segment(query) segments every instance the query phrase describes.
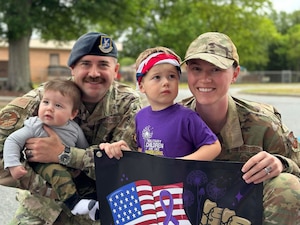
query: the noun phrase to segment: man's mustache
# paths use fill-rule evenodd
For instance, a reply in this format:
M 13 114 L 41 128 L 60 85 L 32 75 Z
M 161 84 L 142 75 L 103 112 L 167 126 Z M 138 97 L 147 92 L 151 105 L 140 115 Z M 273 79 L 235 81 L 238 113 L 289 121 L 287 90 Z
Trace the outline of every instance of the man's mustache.
M 105 81 L 106 80 L 101 77 L 88 77 L 85 79 L 85 83 L 86 82 L 101 83 Z

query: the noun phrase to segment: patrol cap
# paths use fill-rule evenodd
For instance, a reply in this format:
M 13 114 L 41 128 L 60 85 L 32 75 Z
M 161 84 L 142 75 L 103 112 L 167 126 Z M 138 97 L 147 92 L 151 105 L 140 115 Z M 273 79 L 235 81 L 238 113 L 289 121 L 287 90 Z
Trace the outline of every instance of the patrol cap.
M 239 65 L 239 58 L 236 47 L 229 37 L 223 33 L 215 32 L 208 32 L 203 34 L 202 34 L 195 39 L 190 45 L 187 50 L 183 63 L 189 60 L 194 59 L 201 59 L 213 64 L 218 67 L 222 69 L 227 69 L 233 65 L 234 61 Z
M 86 55 L 91 55 L 108 56 L 112 57 L 117 58 L 118 52 L 117 54 L 117 49 L 115 44 L 111 37 L 110 38 L 107 34 L 96 32 L 90 32 L 81 36 L 75 43 L 71 51 L 68 61 L 68 66 L 72 66 L 73 65 L 82 57 Z

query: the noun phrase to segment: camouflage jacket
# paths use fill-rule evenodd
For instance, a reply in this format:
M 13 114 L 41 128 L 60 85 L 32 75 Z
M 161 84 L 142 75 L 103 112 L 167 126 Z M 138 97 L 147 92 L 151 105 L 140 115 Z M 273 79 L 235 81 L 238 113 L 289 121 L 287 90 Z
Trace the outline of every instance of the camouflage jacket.
M 87 149 L 71 148 L 71 161 L 69 166 L 75 168 L 85 171 L 90 177 L 95 178 L 94 163 L 94 150 L 101 142 L 114 142 L 124 139 L 132 149 L 136 149 L 135 132 L 135 123 L 134 119 L 135 115 L 142 105 L 139 94 L 131 88 L 126 85 L 116 82 L 114 82 L 110 89 L 101 102 L 97 104 L 92 114 L 82 104 L 78 114 L 75 120 L 81 127 L 88 141 L 91 146 Z M 37 115 L 39 105 L 42 95 L 43 85 L 29 92 L 23 96 L 15 99 L 0 111 L 0 184 L 19 187 L 14 183 L 10 183 L 8 171 L 3 170 L 3 148 L 4 142 L 7 136 L 14 131 L 22 127 L 24 122 L 28 117 Z M 43 202 L 45 197 L 31 195 L 27 196 L 21 201 L 24 206 L 36 212 L 35 206 Z M 48 208 L 39 212 L 40 216 L 51 224 L 56 218 L 54 215 L 58 216 L 61 209 L 58 204 L 53 202 L 53 210 L 57 213 L 53 213 L 50 219 L 46 212 L 50 210 L 51 204 L 48 203 Z M 41 185 L 41 180 L 36 177 L 33 180 L 37 183 L 28 185 L 35 186 Z
M 298 141 L 282 122 L 280 113 L 271 105 L 244 100 L 228 96 L 229 103 L 226 123 L 219 134 L 217 134 L 222 146 L 221 154 L 216 159 L 216 160 L 245 162 L 257 153 L 261 151 L 266 151 L 274 155 L 280 159 L 285 167 L 284 172 L 288 172 L 300 177 L 300 150 Z M 194 97 L 191 97 L 182 101 L 182 104 L 194 110 L 196 109 L 196 101 Z

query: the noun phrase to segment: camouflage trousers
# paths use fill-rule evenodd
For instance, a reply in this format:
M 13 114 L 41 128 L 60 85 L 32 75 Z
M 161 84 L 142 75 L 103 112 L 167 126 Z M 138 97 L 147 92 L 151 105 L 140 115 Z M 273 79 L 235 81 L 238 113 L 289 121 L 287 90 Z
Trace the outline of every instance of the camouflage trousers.
M 70 168 L 70 169 L 59 164 L 55 164 L 53 163 L 49 164 L 39 163 L 33 163 L 32 166 L 37 173 L 41 175 L 43 179 L 47 181 L 51 186 L 56 194 L 59 200 L 63 201 L 69 198 L 77 193 L 76 187 L 71 174 L 74 170 Z
M 293 225 L 300 224 L 300 179 L 292 174 L 286 173 L 281 173 L 280 175 L 267 181 L 264 183 L 263 198 L 263 205 L 264 209 L 263 218 L 263 225 Z
M 100 224 L 99 222 L 95 222 L 90 219 L 88 215 L 76 216 L 72 215 L 69 208 L 61 201 L 54 200 L 57 196 L 56 194 L 50 195 L 55 198 L 50 198 L 40 195 L 41 189 L 36 187 L 44 187 L 41 177 L 34 174 L 31 168 L 27 166 L 28 171 L 31 175 L 22 186 L 31 190 L 33 194 L 28 191 L 22 190 L 18 190 L 17 199 L 20 203 L 19 207 L 13 219 L 9 224 L 12 225 L 26 225 L 30 224 L 37 225 L 47 224 L 62 225 L 93 225 Z M 39 168 L 35 168 L 49 180 L 59 178 L 58 180 L 69 183 L 62 188 L 57 187 L 56 192 L 61 195 L 60 197 L 72 195 L 74 189 L 76 189 L 79 195 L 88 199 L 96 199 L 96 192 L 95 181 L 88 177 L 83 173 L 77 174 L 78 170 L 66 169 L 66 168 L 57 164 L 48 164 L 48 166 L 42 166 Z M 63 174 L 67 173 L 69 172 L 72 174 L 67 174 L 64 178 Z M 75 177 L 72 182 L 72 176 Z M 56 169 L 57 171 L 53 174 Z

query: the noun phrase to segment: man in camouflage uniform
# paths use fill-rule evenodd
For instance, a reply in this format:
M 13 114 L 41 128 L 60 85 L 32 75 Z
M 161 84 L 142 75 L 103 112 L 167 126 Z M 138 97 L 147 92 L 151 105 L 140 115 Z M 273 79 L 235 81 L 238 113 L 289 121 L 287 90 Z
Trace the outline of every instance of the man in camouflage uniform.
M 110 37 L 102 33 L 90 32 L 80 37 L 74 45 L 69 58 L 68 63 L 72 73 L 72 78 L 82 91 L 82 103 L 78 114 L 75 120 L 81 127 L 90 145 L 88 149 L 71 148 L 63 145 L 53 130 L 45 127 L 50 137 L 42 138 L 32 138 L 27 141 L 25 153 L 31 162 L 58 163 L 83 171 L 95 180 L 94 162 L 93 158 L 94 150 L 100 143 L 115 142 L 124 139 L 132 149 L 136 149 L 136 144 L 134 138 L 135 131 L 134 116 L 141 107 L 140 97 L 133 89 L 113 80 L 117 75 L 119 68 L 116 45 Z M 54 200 L 55 196 L 40 177 L 31 170 L 26 162 L 26 167 L 29 171 L 24 180 L 13 181 L 7 171 L 3 171 L 3 143 L 8 135 L 22 126 L 25 119 L 31 116 L 37 115 L 38 106 L 43 92 L 43 85 L 21 97 L 14 100 L 0 111 L 0 154 L 1 158 L 0 171 L 0 184 L 27 189 L 31 191 L 19 191 L 17 198 L 21 204 L 14 219 L 10 224 L 62 224 L 67 225 L 100 224 L 89 219 L 88 215 L 80 216 L 75 216 L 62 209 L 62 203 Z M 75 183 L 82 188 L 88 188 L 82 176 L 75 177 Z
M 222 145 L 222 152 L 215 160 L 246 162 L 242 169 L 244 173 L 243 178 L 248 183 L 259 183 L 264 182 L 263 199 L 263 225 L 289 225 L 300 224 L 300 184 L 299 180 L 300 174 L 300 153 L 298 141 L 290 131 L 282 124 L 281 117 L 274 107 L 265 104 L 248 101 L 231 97 L 228 93 L 229 86 L 237 79 L 240 70 L 238 53 L 235 46 L 227 35 L 215 32 L 209 32 L 201 35 L 191 43 L 186 53 L 185 60 L 189 87 L 194 97 L 181 101 L 184 105 L 196 111 L 219 138 Z

